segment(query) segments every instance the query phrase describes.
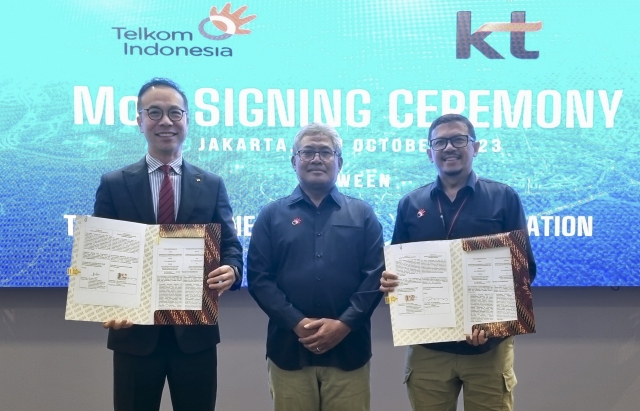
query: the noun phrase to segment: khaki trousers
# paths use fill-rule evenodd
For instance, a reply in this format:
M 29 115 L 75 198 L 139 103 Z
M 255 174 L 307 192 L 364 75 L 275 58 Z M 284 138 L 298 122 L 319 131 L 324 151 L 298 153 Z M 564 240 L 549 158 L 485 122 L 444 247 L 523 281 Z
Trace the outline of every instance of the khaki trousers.
M 460 355 L 432 350 L 419 346 L 411 346 L 408 351 L 405 378 L 410 402 L 414 411 L 455 411 L 460 390 L 463 386 L 465 411 L 513 411 L 513 389 L 517 382 L 513 369 L 513 352 L 514 340 L 511 336 L 489 352 L 477 355 Z
M 290 371 L 280 369 L 268 358 L 268 370 L 271 394 L 274 402 L 274 411 L 370 411 L 370 366 L 369 362 L 362 367 L 352 371 L 344 371 L 335 367 L 304 367 L 300 370 Z

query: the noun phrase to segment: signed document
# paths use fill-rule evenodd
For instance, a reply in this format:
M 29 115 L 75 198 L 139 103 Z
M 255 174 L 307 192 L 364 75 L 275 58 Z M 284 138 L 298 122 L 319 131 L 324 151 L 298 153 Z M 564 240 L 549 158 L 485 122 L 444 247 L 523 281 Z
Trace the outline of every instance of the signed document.
M 395 326 L 400 329 L 413 329 L 447 327 L 456 327 L 456 308 L 454 302 L 453 277 L 451 269 L 451 258 L 449 250 L 449 243 L 445 241 L 428 242 L 428 251 L 425 247 L 425 243 L 411 243 L 388 247 L 387 255 L 392 261 L 386 261 L 387 269 L 399 275 L 400 284 L 391 296 L 396 298 L 394 306 L 395 310 Z
M 75 283 L 74 302 L 82 304 L 90 304 L 136 308 L 140 306 L 143 249 L 146 225 L 98 218 L 89 218 L 78 223 L 82 229 L 74 239 L 74 246 L 78 246 L 78 261 L 76 266 L 79 271 Z
M 150 225 L 86 216 L 77 216 L 74 237 L 71 266 L 68 271 L 69 284 L 65 319 L 72 320 L 104 322 L 109 319 L 128 319 L 137 324 L 165 324 L 196 325 L 217 323 L 217 293 L 209 290 L 206 284 L 206 275 L 220 265 L 220 224 L 186 224 Z
M 154 310 L 202 310 L 202 297 L 203 287 L 202 283 L 204 263 L 204 238 L 162 238 L 158 245 L 154 247 L 153 294 Z
M 394 346 L 462 340 L 476 328 L 484 330 L 490 336 L 498 337 L 535 332 L 526 249 L 526 238 L 523 230 L 466 239 L 420 242 L 385 246 L 385 261 L 387 270 L 398 275 L 400 284 L 386 299 L 390 306 Z
M 515 289 L 511 263 L 511 253 L 509 247 L 500 247 L 471 251 L 463 254 L 463 270 L 464 326 L 465 334 L 471 334 L 473 325 L 485 323 L 509 321 L 517 320 Z

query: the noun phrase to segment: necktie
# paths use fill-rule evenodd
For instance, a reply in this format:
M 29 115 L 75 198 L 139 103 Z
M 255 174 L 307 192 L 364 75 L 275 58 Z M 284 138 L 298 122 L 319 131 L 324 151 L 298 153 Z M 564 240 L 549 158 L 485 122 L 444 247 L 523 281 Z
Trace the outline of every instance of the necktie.
M 162 181 L 159 194 L 158 211 L 157 224 L 171 224 L 175 222 L 174 205 L 174 191 L 169 172 L 171 168 L 169 165 L 163 165 L 159 168 L 164 172 L 164 177 Z

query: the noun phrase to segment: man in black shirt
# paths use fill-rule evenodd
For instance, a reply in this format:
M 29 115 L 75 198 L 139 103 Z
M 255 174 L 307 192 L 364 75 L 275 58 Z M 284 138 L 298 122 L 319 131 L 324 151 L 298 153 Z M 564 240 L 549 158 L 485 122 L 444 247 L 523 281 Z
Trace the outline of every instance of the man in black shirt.
M 438 178 L 434 182 L 415 190 L 403 197 L 399 203 L 392 244 L 422 241 L 457 239 L 526 229 L 524 213 L 518 194 L 507 185 L 478 177 L 471 167 L 479 148 L 473 125 L 465 116 L 449 114 L 440 117 L 433 122 L 429 130 L 429 158 L 438 171 Z M 513 370 L 513 338 L 487 338 L 483 331 L 475 330 L 465 341 L 427 344 L 409 347 L 405 379 L 413 410 L 455 411 L 460 390 L 463 386 L 465 410 L 513 410 L 513 389 L 517 381 Z M 384 271 L 380 290 L 387 293 L 399 285 L 395 274 Z M 535 277 L 536 267 L 531 248 L 527 247 L 531 282 Z
M 269 317 L 267 347 L 270 387 L 276 411 L 324 410 L 369 411 L 369 360 L 371 355 L 370 317 L 382 295 L 378 289 L 383 267 L 383 244 L 382 229 L 372 208 L 365 202 L 341 194 L 334 185 L 342 165 L 341 140 L 334 128 L 314 123 L 302 128 L 295 137 L 291 162 L 300 183 L 291 194 L 269 204 L 262 209 L 253 227 L 248 256 L 248 283 L 250 293 Z

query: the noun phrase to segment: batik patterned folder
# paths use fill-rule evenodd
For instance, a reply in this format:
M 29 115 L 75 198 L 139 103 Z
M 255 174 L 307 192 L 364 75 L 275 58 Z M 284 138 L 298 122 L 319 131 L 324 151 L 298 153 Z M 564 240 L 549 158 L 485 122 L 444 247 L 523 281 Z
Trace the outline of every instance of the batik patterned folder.
M 144 227 L 144 239 L 140 285 L 140 301 L 138 307 L 122 307 L 110 305 L 98 305 L 75 302 L 76 287 L 81 273 L 80 264 L 81 260 L 80 247 L 78 243 L 84 223 L 89 219 L 97 219 L 97 217 L 83 216 L 77 216 L 74 234 L 74 243 L 72 251 L 71 265 L 68 270 L 69 282 L 65 319 L 70 320 L 102 322 L 112 319 L 128 319 L 135 324 L 180 325 L 208 325 L 217 324 L 218 316 L 217 292 L 209 289 L 206 283 L 207 274 L 220 266 L 220 252 L 221 230 L 220 224 L 193 224 L 143 225 L 136 223 L 129 223 Z M 202 276 L 202 310 L 158 310 L 151 312 L 154 305 L 152 285 L 153 279 L 154 246 L 159 243 L 160 238 L 204 238 L 204 264 Z
M 517 230 L 507 233 L 502 233 L 494 235 L 475 237 L 461 240 L 463 251 L 467 251 L 500 247 L 509 247 L 511 252 L 511 259 L 514 282 L 518 320 L 501 322 L 485 323 L 474 325 L 473 329 L 485 330 L 489 336 L 498 337 L 504 337 L 521 334 L 535 333 L 535 325 L 527 253 L 526 233 L 522 230 Z
M 220 266 L 220 251 L 221 229 L 220 224 L 195 225 L 173 224 L 161 225 L 159 233 L 160 237 L 170 237 L 174 238 L 189 237 L 205 238 L 205 251 L 203 281 L 202 306 L 202 310 L 156 310 L 154 313 L 154 324 L 193 325 L 206 325 L 217 324 L 218 318 L 218 296 L 217 291 L 209 289 L 206 282 L 207 274 Z
M 527 253 L 526 233 L 522 230 L 517 230 L 512 232 L 454 240 L 441 241 L 448 243 L 451 262 L 452 281 L 455 312 L 455 327 L 420 328 L 414 329 L 402 329 L 397 326 L 397 315 L 392 304 L 397 304 L 397 298 L 392 293 L 384 299 L 391 305 L 391 318 L 394 346 L 451 341 L 460 341 L 465 339 L 464 322 L 463 254 L 476 250 L 481 250 L 500 247 L 508 247 L 510 251 L 515 295 L 515 304 L 517 312 L 517 320 L 474 324 L 472 329 L 486 330 L 488 337 L 504 337 L 521 334 L 535 333 L 535 327 Z M 395 264 L 391 257 L 390 247 L 396 247 L 402 245 L 385 246 L 385 257 L 388 271 L 392 271 Z M 423 242 L 426 251 L 430 242 Z

